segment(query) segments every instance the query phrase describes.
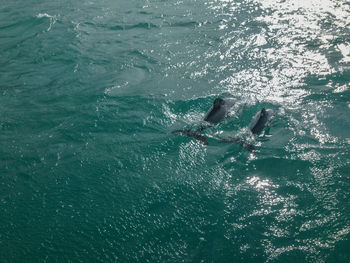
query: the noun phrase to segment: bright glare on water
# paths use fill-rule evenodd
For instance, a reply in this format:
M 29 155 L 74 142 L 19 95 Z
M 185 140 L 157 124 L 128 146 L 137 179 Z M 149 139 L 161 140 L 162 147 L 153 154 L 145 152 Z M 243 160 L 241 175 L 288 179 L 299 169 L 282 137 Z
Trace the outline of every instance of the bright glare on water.
M 245 0 L 241 1 L 221 0 L 148 0 L 56 1 L 1 1 L 0 14 L 0 262 L 350 262 L 350 2 L 345 0 Z M 178 129 L 199 129 L 206 113 L 216 97 L 235 99 L 237 103 L 223 121 L 202 131 L 209 144 L 205 146 L 199 140 L 171 132 Z M 263 106 L 276 112 L 271 125 L 258 135 L 253 135 L 248 128 L 253 117 Z M 231 137 L 255 148 L 253 153 L 236 143 L 220 143 Z

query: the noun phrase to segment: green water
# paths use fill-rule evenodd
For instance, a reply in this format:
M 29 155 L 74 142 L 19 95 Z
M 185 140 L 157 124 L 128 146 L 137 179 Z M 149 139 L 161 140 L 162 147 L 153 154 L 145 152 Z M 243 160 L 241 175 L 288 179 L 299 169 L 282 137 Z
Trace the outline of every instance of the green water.
M 344 0 L 276 1 L 255 0 L 239 1 L 209 0 L 83 1 L 6 1 L 0 1 L 0 262 L 350 262 L 350 8 L 350 3 Z M 191 138 L 170 132 L 175 129 L 198 128 L 204 115 L 217 97 L 238 99 L 234 111 L 221 123 L 203 131 L 209 142 L 209 147 Z M 276 114 L 271 126 L 258 136 L 252 136 L 247 128 L 254 114 L 263 107 L 274 109 Z M 256 150 L 254 155 L 237 144 L 221 144 L 221 139 L 238 137 L 253 144 Z

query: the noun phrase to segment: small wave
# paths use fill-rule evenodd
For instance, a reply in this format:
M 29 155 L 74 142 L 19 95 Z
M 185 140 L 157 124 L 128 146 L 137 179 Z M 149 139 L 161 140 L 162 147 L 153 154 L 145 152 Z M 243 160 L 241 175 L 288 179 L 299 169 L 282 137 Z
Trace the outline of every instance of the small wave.
M 112 26 L 108 29 L 115 30 L 124 30 L 124 27 L 120 25 L 114 25 L 116 26 Z
M 53 16 L 46 13 L 40 13 L 35 16 L 38 18 L 49 18 L 50 20 L 50 24 L 47 30 L 48 31 L 50 31 L 51 30 L 53 25 L 56 23 L 57 19 L 55 15 L 53 15 Z
M 171 27 L 194 27 L 200 24 L 194 21 L 185 21 L 187 22 L 183 22 L 169 23 L 170 28 Z
M 147 29 L 158 28 L 160 27 L 152 23 L 142 22 L 140 23 L 129 25 L 116 25 L 109 27 L 109 29 L 114 30 L 123 30 L 140 29 Z
M 138 57 L 143 60 L 147 61 L 147 62 L 152 64 L 156 64 L 159 62 L 156 59 L 142 51 L 138 49 L 128 50 L 127 54 L 133 57 Z M 145 70 L 149 71 L 149 69 L 145 68 Z
M 123 25 L 119 24 L 109 27 L 109 29 L 114 30 L 122 30 L 141 29 L 145 29 L 162 28 L 160 27 L 162 26 L 151 23 L 145 22 L 139 22 L 141 23 L 133 24 L 129 24 Z M 195 27 L 199 25 L 199 23 L 193 21 L 190 21 L 186 22 L 181 22 L 171 23 L 167 23 L 167 26 L 172 27 Z

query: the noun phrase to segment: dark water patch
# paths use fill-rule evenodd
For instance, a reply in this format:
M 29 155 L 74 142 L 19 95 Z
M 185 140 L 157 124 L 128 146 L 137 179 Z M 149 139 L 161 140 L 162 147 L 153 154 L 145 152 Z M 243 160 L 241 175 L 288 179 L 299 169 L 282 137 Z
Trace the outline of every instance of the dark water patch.
M 338 242 L 334 248 L 333 247 L 332 252 L 330 255 L 326 254 L 327 256 L 327 262 L 333 263 L 337 262 L 342 263 L 348 262 L 350 259 L 350 254 L 348 250 L 348 248 L 350 245 L 350 239 L 349 234 L 346 235 L 344 239 Z
M 130 25 L 126 25 L 124 26 L 125 30 L 134 29 L 146 29 L 157 28 L 158 26 L 154 24 L 150 23 L 137 23 L 139 24 Z
M 144 11 L 139 11 L 138 13 L 142 15 L 152 15 L 153 13 L 152 12 Z
M 125 27 L 121 25 L 116 25 L 109 28 L 112 30 L 125 30 Z
M 114 30 L 124 30 L 141 29 L 145 29 L 160 28 L 156 25 L 151 23 L 136 23 L 138 24 L 133 24 L 129 25 L 125 24 L 121 25 L 117 25 L 110 27 L 109 28 L 109 29 Z
M 190 27 L 194 27 L 198 25 L 198 23 L 194 21 L 188 21 L 186 22 L 179 22 L 173 23 L 169 22 L 169 26 L 172 27 L 187 27 L 185 28 L 189 27 L 192 28 Z

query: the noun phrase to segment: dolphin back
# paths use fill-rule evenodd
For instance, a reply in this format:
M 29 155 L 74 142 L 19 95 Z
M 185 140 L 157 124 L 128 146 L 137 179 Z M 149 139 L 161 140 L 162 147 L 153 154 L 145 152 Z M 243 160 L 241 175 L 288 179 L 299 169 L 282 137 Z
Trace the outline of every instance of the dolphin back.
M 215 105 L 212 106 L 207 113 L 204 118 L 204 122 L 205 121 L 216 124 L 217 123 L 218 123 L 225 118 L 228 113 L 230 108 L 234 106 L 235 102 L 234 99 L 224 99 L 221 105 L 217 107 L 215 107 Z
M 261 132 L 265 127 L 269 126 L 270 123 L 274 116 L 274 111 L 271 109 L 264 109 L 264 108 L 261 110 L 254 116 L 249 128 L 253 134 L 257 134 Z

